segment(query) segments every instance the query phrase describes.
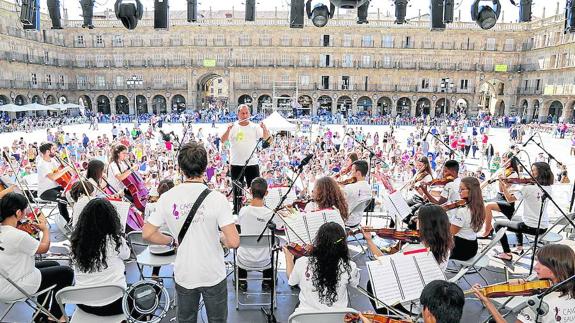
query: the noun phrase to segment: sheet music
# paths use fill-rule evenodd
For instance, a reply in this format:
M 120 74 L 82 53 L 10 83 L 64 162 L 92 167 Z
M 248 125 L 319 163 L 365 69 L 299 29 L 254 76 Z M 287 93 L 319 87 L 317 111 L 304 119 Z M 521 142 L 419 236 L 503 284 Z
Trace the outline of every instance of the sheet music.
M 316 239 L 315 238 L 319 229 L 322 225 L 326 223 L 326 222 L 325 218 L 323 214 L 319 212 L 311 212 L 306 214 L 305 213 L 305 217 L 307 225 L 309 236 L 312 242 Z
M 411 209 L 399 191 L 395 192 L 395 193 L 388 195 L 383 198 L 384 205 L 387 210 L 395 217 L 399 216 L 402 220 L 406 217 L 411 213 Z
M 288 187 L 273 187 L 268 190 L 268 194 L 265 198 L 265 205 L 271 209 L 275 209 L 280 201 L 282 196 L 287 192 Z M 292 204 L 296 199 L 296 195 L 295 190 L 296 189 L 292 188 L 286 198 L 283 204 Z
M 439 266 L 432 253 L 428 252 L 429 253 L 423 253 L 415 254 L 414 256 L 419 268 L 423 278 L 425 286 L 432 281 L 437 280 L 446 280 L 445 275 Z
M 418 299 L 424 287 L 420 273 L 418 270 L 416 261 L 413 255 L 406 256 L 402 254 L 397 255 L 399 256 L 391 256 L 392 260 L 391 260 L 395 265 L 399 279 L 401 288 L 403 292 L 404 301 L 409 301 L 413 300 Z
M 131 203 L 122 201 L 110 201 L 111 203 L 116 209 L 120 218 L 121 228 L 125 228 L 126 226 L 127 221 L 128 217 L 128 214 L 130 210 Z
M 286 235 L 288 242 L 292 242 L 300 244 L 304 243 L 309 245 L 311 242 L 305 221 L 304 213 L 298 213 L 287 217 L 281 216 L 281 218 L 286 224 Z
M 345 228 L 345 225 L 343 220 L 341 216 L 337 210 L 333 209 L 331 209 L 327 210 L 317 211 L 317 212 L 321 212 L 325 220 L 325 222 L 334 222 L 341 225 L 341 226 Z M 311 213 L 315 213 L 316 212 L 311 212 Z
M 375 297 L 388 305 L 394 305 L 400 302 L 403 298 L 399 286 L 396 275 L 390 262 L 391 258 L 386 256 L 384 256 L 375 261 L 366 262 L 370 277 L 370 279 Z M 378 302 L 377 308 L 381 308 L 384 306 Z

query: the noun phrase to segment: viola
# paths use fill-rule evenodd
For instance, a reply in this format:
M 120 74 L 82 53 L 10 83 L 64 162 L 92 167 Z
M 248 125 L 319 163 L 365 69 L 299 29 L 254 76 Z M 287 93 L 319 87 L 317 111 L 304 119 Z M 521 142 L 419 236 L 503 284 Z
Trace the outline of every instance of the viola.
M 338 184 L 341 185 L 345 185 L 352 184 L 357 182 L 357 178 L 355 177 L 351 177 L 345 180 L 339 181 L 338 180 Z
M 381 238 L 392 239 L 408 242 L 412 242 L 415 243 L 419 242 L 419 232 L 414 230 L 398 231 L 396 229 L 388 228 L 381 228 L 377 229 L 373 228 L 364 228 L 363 230 L 366 232 L 373 232 Z
M 500 180 L 509 184 L 528 185 L 532 185 L 536 183 L 536 181 L 530 178 L 505 178 Z
M 374 323 L 410 323 L 414 322 L 410 320 L 400 320 L 391 318 L 385 315 L 379 314 L 363 313 L 362 315 Z M 361 320 L 359 314 L 349 313 L 347 314 L 346 314 L 344 318 L 344 322 L 349 323 L 357 323 L 361 322 Z
M 40 237 L 40 229 L 36 226 L 34 224 L 37 220 L 37 214 L 41 214 L 40 213 L 39 209 L 35 208 L 34 210 L 26 214 L 26 216 L 18 223 L 16 228 L 25 232 L 35 239 L 39 239 Z
M 427 185 L 430 186 L 442 186 L 454 181 L 455 179 L 455 177 L 451 176 L 445 176 L 447 177 L 434 179 Z
M 313 199 L 303 200 L 305 199 L 297 199 L 292 203 L 292 207 L 300 211 L 301 211 L 305 210 L 306 206 L 311 202 L 313 202 Z
M 291 242 L 291 243 L 287 244 L 286 249 L 291 253 L 297 258 L 302 257 L 306 257 L 310 256 L 312 251 L 313 251 L 313 247 L 312 245 L 304 244 L 303 246 L 299 244 Z
M 121 181 L 126 187 L 130 193 L 133 199 L 133 202 L 137 209 L 144 213 L 146 204 L 149 198 L 149 192 L 145 185 L 145 183 L 139 175 L 135 171 L 131 171 L 130 175 Z
M 524 283 L 514 284 L 507 282 L 483 287 L 478 290 L 487 297 L 492 298 L 504 297 L 523 296 L 529 296 L 533 295 L 538 294 L 551 287 L 553 283 L 549 280 L 534 280 L 536 281 L 522 282 Z M 470 294 L 474 292 L 473 290 L 465 291 L 465 294 Z
M 447 211 L 463 207 L 467 205 L 468 204 L 467 200 L 463 199 L 461 199 L 451 203 L 447 203 L 440 206 L 445 210 L 446 211 Z

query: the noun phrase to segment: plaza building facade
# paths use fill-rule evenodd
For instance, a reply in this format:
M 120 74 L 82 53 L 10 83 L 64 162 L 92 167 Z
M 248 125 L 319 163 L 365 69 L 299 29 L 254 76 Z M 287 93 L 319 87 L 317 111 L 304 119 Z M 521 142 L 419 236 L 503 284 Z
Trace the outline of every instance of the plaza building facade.
M 357 25 L 352 14 L 338 14 L 323 28 L 314 27 L 308 20 L 304 29 L 289 29 L 288 12 L 259 13 L 255 22 L 244 22 L 242 12 L 203 12 L 197 23 L 186 23 L 185 12 L 171 12 L 170 30 L 153 30 L 152 11 L 147 12 L 134 31 L 125 30 L 111 11 L 94 20 L 95 30 L 82 29 L 80 20 L 64 20 L 64 30 L 50 30 L 49 18 L 42 15 L 42 31 L 23 31 L 14 4 L 0 1 L 0 104 L 13 103 L 19 105 L 30 103 L 51 104 L 59 102 L 80 103 L 90 110 L 107 114 L 159 113 L 220 107 L 234 108 L 243 103 L 250 105 L 254 113 L 270 109 L 300 109 L 302 113 L 314 115 L 322 111 L 376 115 L 435 116 L 461 111 L 471 116 L 485 110 L 495 115 L 519 115 L 528 120 L 572 120 L 575 106 L 575 36 L 563 33 L 565 15 L 557 10 L 550 16 L 527 23 L 498 23 L 492 30 L 482 31 L 474 22 L 454 22 L 443 32 L 430 31 L 428 17 L 424 16 L 413 19 L 404 25 L 395 25 L 392 17 L 370 13 L 369 24 Z

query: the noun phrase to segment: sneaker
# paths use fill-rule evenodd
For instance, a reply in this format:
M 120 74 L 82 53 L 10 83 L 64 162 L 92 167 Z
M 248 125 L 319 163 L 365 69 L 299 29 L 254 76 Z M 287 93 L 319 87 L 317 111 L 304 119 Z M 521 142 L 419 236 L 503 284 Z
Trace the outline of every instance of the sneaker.
M 246 292 L 247 290 L 247 282 L 243 281 L 240 281 L 238 284 L 239 291 Z

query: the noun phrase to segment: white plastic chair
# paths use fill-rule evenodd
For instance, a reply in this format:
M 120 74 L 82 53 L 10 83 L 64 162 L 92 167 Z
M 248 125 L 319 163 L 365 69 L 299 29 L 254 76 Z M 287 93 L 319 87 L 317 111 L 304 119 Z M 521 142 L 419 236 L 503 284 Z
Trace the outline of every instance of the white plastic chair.
M 469 274 L 476 273 L 488 284 L 488 282 L 484 276 L 480 272 L 481 269 L 486 268 L 489 264 L 489 258 L 487 254 L 490 250 L 494 248 L 496 244 L 500 241 L 505 234 L 508 229 L 504 227 L 499 230 L 491 242 L 486 246 L 472 258 L 468 260 L 464 261 L 458 260 L 452 260 L 454 264 L 462 266 L 461 267 L 457 274 L 448 281 L 456 283 L 463 277 L 467 281 L 464 276 L 469 273 Z M 473 270 L 470 272 L 468 271 Z
M 359 252 L 352 257 L 352 259 L 360 255 L 366 255 L 366 250 L 364 246 L 360 240 L 364 238 L 361 233 L 356 233 L 360 228 L 361 219 L 363 219 L 363 215 L 360 219 L 360 223 L 352 226 L 346 226 L 346 231 L 348 234 L 348 239 L 347 237 L 348 242 L 356 242 L 359 246 L 361 248 L 361 252 Z M 348 212 L 351 214 L 360 212 L 363 214 L 368 205 L 371 203 L 372 199 L 370 196 L 357 202 L 355 206 Z M 358 234 L 360 236 L 358 239 Z
M 272 274 L 272 279 L 256 278 L 238 278 L 238 268 L 241 268 L 247 271 L 262 271 L 270 268 L 272 264 L 268 262 L 265 266 L 259 267 L 254 267 L 241 262 L 241 259 L 237 257 L 237 250 L 234 250 L 234 274 L 235 282 L 234 282 L 236 294 L 236 309 L 239 309 L 239 305 L 248 306 L 270 306 L 270 302 L 262 303 L 243 303 L 240 301 L 239 280 L 247 282 L 250 281 L 269 281 L 273 284 L 275 283 L 275 279 L 277 275 L 277 254 L 274 259 L 275 261 L 274 271 Z M 267 234 L 263 235 L 261 241 L 257 241 L 259 235 L 247 234 L 240 234 L 240 248 L 248 248 L 252 250 L 258 250 L 267 249 L 271 251 L 272 244 L 271 235 Z M 273 290 L 273 304 L 275 308 L 277 303 L 276 299 L 277 295 L 276 290 L 277 286 Z M 253 293 L 243 292 L 240 294 L 249 295 L 269 295 L 269 293 Z
M 332 322 L 344 322 L 345 314 L 356 314 L 359 312 L 357 310 L 350 308 L 332 308 L 334 309 L 318 310 L 297 310 L 292 314 L 290 316 L 288 320 L 289 323 L 309 323 Z
M 102 286 L 90 287 L 71 286 L 62 289 L 56 293 L 56 300 L 62 311 L 62 313 L 65 313 L 65 304 L 84 304 L 99 301 L 108 300 L 111 302 L 123 297 L 125 291 L 124 288 L 116 285 L 106 285 Z M 99 323 L 104 322 L 115 323 L 119 323 L 127 319 L 123 313 L 118 315 L 108 316 L 99 316 L 87 313 L 78 307 L 77 306 L 70 321 L 66 315 L 66 321 L 74 323 Z
M 0 322 L 3 322 L 5 318 L 13 307 L 19 302 L 23 302 L 30 307 L 35 310 L 32 320 L 37 316 L 40 312 L 47 315 L 53 319 L 57 320 L 49 311 L 45 306 L 45 303 L 50 300 L 53 289 L 57 285 L 53 285 L 47 288 L 32 294 L 28 293 L 7 276 L 9 275 L 0 269 L 0 277 L 8 282 L 15 287 L 18 291 L 25 296 L 15 299 L 3 299 L 1 294 L 0 297 L 0 301 L 8 306 L 4 312 L 0 316 Z M 41 295 L 47 293 L 49 293 L 45 299 L 44 304 L 39 303 L 36 298 Z
M 171 255 L 155 255 L 150 252 L 150 248 L 151 244 L 144 240 L 142 236 L 142 231 L 132 231 L 127 234 L 127 240 L 132 251 L 136 256 L 136 262 L 140 275 L 141 279 L 147 278 L 151 278 L 151 276 L 144 276 L 143 271 L 143 266 L 159 267 L 173 264 L 175 262 L 176 256 L 175 254 Z M 139 253 L 136 252 L 134 246 L 145 247 L 145 249 Z M 160 276 L 157 278 L 174 278 L 171 276 Z M 163 232 L 165 234 L 169 233 Z

